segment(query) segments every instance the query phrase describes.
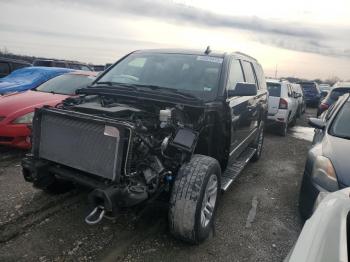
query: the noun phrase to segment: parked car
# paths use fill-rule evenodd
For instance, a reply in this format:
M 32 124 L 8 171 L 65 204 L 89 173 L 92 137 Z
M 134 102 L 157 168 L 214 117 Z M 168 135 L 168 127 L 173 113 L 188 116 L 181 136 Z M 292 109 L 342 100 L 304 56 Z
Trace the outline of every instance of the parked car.
M 89 65 L 75 61 L 56 60 L 54 59 L 35 59 L 33 63 L 34 66 L 54 67 L 63 68 L 68 68 L 78 70 L 89 71 L 93 71 L 93 70 Z
M 1 79 L 0 80 L 0 95 L 3 95 L 9 93 L 17 92 L 21 92 L 36 88 L 41 84 L 52 78 L 71 71 L 73 70 L 69 69 L 58 68 L 42 67 L 28 67 L 26 68 L 19 69 L 13 72 L 9 75 Z
M 93 65 L 93 70 L 96 72 L 101 72 L 105 70 L 105 65 Z
M 320 115 L 326 110 L 333 104 L 338 100 L 339 96 L 341 96 L 347 93 L 350 93 L 350 82 L 340 82 L 336 84 L 335 84 L 331 91 L 329 93 L 321 102 L 318 108 L 317 115 L 318 116 Z
M 313 106 L 314 107 L 318 106 L 319 103 L 321 98 L 321 92 L 317 83 L 315 82 L 310 82 L 306 81 L 305 82 L 301 82 L 297 83 L 300 84 L 303 89 L 305 97 L 306 104 L 309 106 Z
M 321 99 L 328 95 L 329 91 L 330 93 L 331 87 L 329 84 L 319 84 L 319 88 L 321 93 Z
M 346 188 L 344 189 L 330 194 L 328 193 L 321 193 L 319 196 L 315 206 L 315 211 L 309 220 L 307 220 L 296 243 L 285 260 L 285 262 L 318 262 L 341 261 L 348 261 L 349 248 L 349 227 L 350 199 L 350 188 Z
M 8 75 L 12 72 L 16 70 L 21 68 L 28 67 L 32 66 L 29 62 L 21 60 L 6 58 L 0 57 L 0 78 L 4 77 Z
M 180 50 L 152 50 L 136 51 L 124 57 L 106 71 L 88 88 L 79 90 L 81 96 L 64 101 L 61 108 L 43 108 L 36 110 L 33 126 L 33 151 L 22 161 L 24 179 L 44 190 L 57 190 L 60 181 L 73 181 L 93 189 L 89 197 L 92 211 L 84 220 L 89 224 L 97 224 L 106 214 L 115 215 L 121 209 L 143 205 L 163 192 L 169 196 L 169 223 L 171 233 L 178 238 L 193 243 L 201 242 L 209 236 L 218 203 L 220 189 L 227 190 L 237 176 L 251 159 L 256 161 L 260 158 L 263 146 L 265 120 L 267 113 L 267 94 L 265 78 L 261 65 L 252 57 L 239 53 L 213 53 L 208 48 L 205 52 Z
M 283 81 L 271 79 L 267 79 L 267 87 L 269 92 L 268 107 L 268 117 L 267 117 L 269 124 L 275 125 L 282 136 L 286 136 L 289 125 L 294 125 L 298 116 L 298 112 L 299 104 L 298 100 L 300 97 L 293 89 L 292 84 L 287 81 Z
M 328 111 L 321 115 L 321 118 L 309 118 L 309 124 L 316 129 L 312 147 L 308 153 L 299 199 L 299 206 L 302 217 L 306 219 L 311 215 L 316 198 L 320 192 L 332 192 L 350 186 L 350 163 L 349 159 L 350 151 L 350 95 L 348 94 L 341 97 Z
M 306 105 L 305 98 L 303 90 L 299 84 L 292 83 L 292 86 L 293 90 L 297 95 L 298 105 L 297 116 L 300 117 L 304 112 L 305 114 L 306 109 Z
M 31 147 L 31 143 L 30 139 L 31 131 L 28 125 L 31 125 L 35 109 L 44 106 L 44 105 L 55 106 L 60 103 L 66 98 L 75 94 L 75 90 L 85 87 L 90 84 L 91 84 L 95 77 L 96 73 L 90 72 L 76 71 L 54 77 L 39 86 L 35 89 L 30 91 L 19 93 L 14 93 L 0 97 L 0 145 L 10 146 L 24 149 L 28 149 Z

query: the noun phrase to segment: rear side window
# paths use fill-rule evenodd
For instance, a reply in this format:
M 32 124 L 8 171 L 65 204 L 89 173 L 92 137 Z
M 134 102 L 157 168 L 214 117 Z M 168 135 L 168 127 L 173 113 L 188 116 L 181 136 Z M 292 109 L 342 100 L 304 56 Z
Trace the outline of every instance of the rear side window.
M 247 83 L 257 84 L 256 81 L 255 74 L 253 70 L 252 64 L 251 63 L 246 61 L 242 61 L 243 71 L 244 69 L 245 78 Z
M 332 90 L 330 95 L 329 98 L 334 101 L 337 100 L 338 100 L 339 97 L 347 93 L 350 93 L 350 87 L 348 88 L 337 88 Z
M 235 89 L 237 83 L 241 82 L 245 82 L 242 70 L 241 64 L 239 60 L 234 59 L 231 64 L 229 76 L 228 83 L 228 89 Z
M 281 95 L 281 84 L 277 83 L 269 83 L 269 81 L 267 84 L 267 88 L 269 92 L 269 96 L 278 97 L 282 96 Z
M 9 64 L 4 62 L 0 62 L 0 76 L 4 76 L 9 74 L 10 72 Z
M 255 69 L 256 74 L 259 84 L 259 85 L 261 89 L 265 89 L 266 91 L 267 87 L 267 84 L 265 80 L 265 76 L 262 68 L 261 65 L 257 64 L 256 63 L 254 67 Z

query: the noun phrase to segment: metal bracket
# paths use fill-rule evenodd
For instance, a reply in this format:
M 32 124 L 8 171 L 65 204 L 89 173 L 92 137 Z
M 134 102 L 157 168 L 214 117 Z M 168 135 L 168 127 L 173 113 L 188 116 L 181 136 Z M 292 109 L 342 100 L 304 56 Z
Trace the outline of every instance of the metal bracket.
M 105 210 L 103 206 L 96 206 L 89 215 L 85 218 L 85 222 L 90 225 L 94 225 L 100 222 L 103 218 L 105 214 Z M 93 217 L 96 216 L 96 218 L 95 220 L 91 220 L 92 216 Z M 98 216 L 97 214 L 100 212 L 100 213 Z

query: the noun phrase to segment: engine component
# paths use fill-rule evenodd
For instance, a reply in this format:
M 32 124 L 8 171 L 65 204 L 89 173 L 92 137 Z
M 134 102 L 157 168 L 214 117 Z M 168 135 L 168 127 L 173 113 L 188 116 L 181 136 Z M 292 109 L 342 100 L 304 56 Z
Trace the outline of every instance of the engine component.
M 171 122 L 173 114 L 174 109 L 172 108 L 166 108 L 168 109 L 160 110 L 159 115 L 159 119 L 161 123 L 160 122 L 160 127 L 163 128 L 168 127 Z
M 171 141 L 171 145 L 187 151 L 191 153 L 194 149 L 197 139 L 198 135 L 197 132 L 187 128 L 179 128 L 177 131 L 175 136 L 172 142 Z

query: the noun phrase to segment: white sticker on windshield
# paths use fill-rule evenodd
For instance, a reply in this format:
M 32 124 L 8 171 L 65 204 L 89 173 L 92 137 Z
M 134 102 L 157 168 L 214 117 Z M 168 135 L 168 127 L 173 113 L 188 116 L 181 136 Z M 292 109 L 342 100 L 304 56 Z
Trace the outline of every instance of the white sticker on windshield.
M 206 56 L 197 56 L 197 60 L 200 61 L 204 61 L 208 62 L 217 63 L 221 64 L 223 62 L 223 58 L 218 57 Z

